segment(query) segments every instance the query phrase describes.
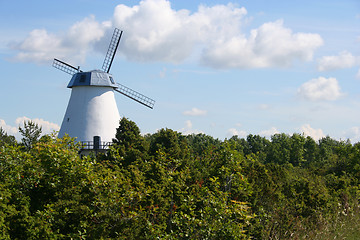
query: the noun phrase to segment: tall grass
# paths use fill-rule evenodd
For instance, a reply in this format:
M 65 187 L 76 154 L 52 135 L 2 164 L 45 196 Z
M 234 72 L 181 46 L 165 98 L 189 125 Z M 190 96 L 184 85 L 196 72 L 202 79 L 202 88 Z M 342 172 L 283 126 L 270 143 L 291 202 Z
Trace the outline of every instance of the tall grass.
M 293 234 L 292 239 L 303 239 L 326 240 L 339 240 L 337 239 L 346 240 L 360 240 L 360 205 L 353 210 L 351 209 L 347 211 L 343 210 L 345 209 L 339 211 L 336 217 L 333 221 L 329 222 L 324 222 L 320 224 L 317 229 L 312 231 L 306 232 L 299 232 Z
M 360 239 L 360 215 L 358 211 L 357 213 L 351 214 L 346 215 L 348 216 L 343 216 L 339 217 L 335 222 L 330 223 L 324 228 L 315 234 L 314 239 L 322 240 L 339 239 L 343 239 L 356 240 Z

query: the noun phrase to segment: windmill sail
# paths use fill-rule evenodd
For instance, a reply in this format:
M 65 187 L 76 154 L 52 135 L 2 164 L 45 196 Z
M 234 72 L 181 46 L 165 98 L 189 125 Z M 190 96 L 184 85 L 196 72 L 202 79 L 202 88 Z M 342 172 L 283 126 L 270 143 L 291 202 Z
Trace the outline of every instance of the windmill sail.
M 133 90 L 123 85 L 119 84 L 116 84 L 119 86 L 115 90 L 120 93 L 150 108 L 153 109 L 155 102 L 153 99 L 149 98 L 144 95 Z
M 57 59 L 54 59 L 53 63 L 53 67 L 54 67 L 60 70 L 72 75 L 76 73 L 83 72 L 78 68 L 74 67 L 64 62 Z
M 109 73 L 113 60 L 115 56 L 116 51 L 118 47 L 123 31 L 120 30 L 116 28 L 115 27 L 114 31 L 109 47 L 103 64 L 102 68 L 104 72 Z

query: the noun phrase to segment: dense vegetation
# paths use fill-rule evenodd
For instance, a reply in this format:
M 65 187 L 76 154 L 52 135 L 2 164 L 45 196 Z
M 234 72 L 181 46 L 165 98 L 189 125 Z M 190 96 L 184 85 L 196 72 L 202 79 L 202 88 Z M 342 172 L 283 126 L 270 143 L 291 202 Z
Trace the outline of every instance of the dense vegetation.
M 250 135 L 245 139 L 236 136 L 222 141 L 203 134 L 185 136 L 170 129 L 161 129 L 156 133 L 142 136 L 135 122 L 122 118 L 113 145 L 106 154 L 95 154 L 81 158 L 78 153 L 79 147 L 73 139 L 66 137 L 59 139 L 52 135 L 40 136 L 41 129 L 34 123 L 26 123 L 20 131 L 24 138 L 18 143 L 0 128 L 0 239 L 251 239 L 307 239 L 354 238 L 360 234 L 359 218 L 360 144 L 334 140 L 329 137 L 317 141 L 299 134 L 274 134 L 270 140 L 256 135 Z

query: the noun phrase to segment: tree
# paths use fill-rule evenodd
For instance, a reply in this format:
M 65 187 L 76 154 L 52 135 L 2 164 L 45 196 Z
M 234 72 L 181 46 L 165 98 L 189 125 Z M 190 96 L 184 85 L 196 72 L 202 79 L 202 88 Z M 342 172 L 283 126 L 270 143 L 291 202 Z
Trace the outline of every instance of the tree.
M 183 136 L 179 133 L 170 129 L 162 129 L 155 133 L 151 142 L 149 151 L 151 155 L 156 155 L 156 153 L 160 150 L 167 154 L 168 157 L 176 159 L 184 158 L 188 151 L 188 146 L 184 136 Z
M 116 130 L 115 140 L 113 138 L 114 147 L 114 151 L 120 156 L 114 157 L 120 164 L 119 159 L 120 161 L 122 157 L 121 165 L 128 165 L 135 161 L 139 158 L 139 160 L 144 159 L 147 151 L 147 146 L 144 137 L 140 135 L 140 130 L 136 124 L 136 123 L 124 117 L 119 121 L 119 126 Z
M 271 138 L 271 142 L 267 150 L 267 155 L 266 162 L 269 163 L 273 162 L 271 163 L 285 164 L 290 162 L 291 141 L 289 135 L 283 133 L 279 134 L 274 134 Z
M 41 127 L 36 123 L 30 120 L 31 121 L 24 121 L 24 126 L 23 128 L 19 126 L 19 131 L 21 134 L 23 138 L 22 139 L 22 143 L 26 149 L 30 149 L 39 139 L 42 132 L 42 127 Z
M 6 145 L 4 144 L 12 145 L 16 144 L 16 142 L 15 137 L 7 134 L 1 126 L 0 129 L 0 146 Z
M 215 146 L 220 145 L 220 143 L 221 141 L 212 137 L 211 136 L 200 133 L 198 134 L 192 134 L 185 136 L 187 140 L 189 146 L 194 154 L 200 155 L 204 153 L 209 146 Z
M 306 140 L 304 136 L 299 134 L 294 133 L 291 137 L 290 140 L 291 145 L 290 158 L 290 164 L 291 162 L 294 166 L 298 166 L 304 163 L 305 163 L 306 159 L 304 159 L 304 155 L 305 151 L 304 148 L 305 142 Z
M 246 141 L 247 142 L 242 141 L 242 142 L 244 145 L 243 152 L 245 156 L 253 154 L 258 155 L 260 161 L 263 162 L 266 160 L 266 156 L 267 152 L 266 150 L 271 143 L 269 140 L 264 137 L 262 137 L 258 135 L 253 135 L 251 134 L 247 136 Z
M 319 150 L 319 146 L 317 144 L 314 139 L 309 136 L 307 136 L 304 145 L 304 158 L 306 161 L 307 165 L 314 165 L 318 157 Z
M 116 145 L 122 145 L 128 147 L 142 148 L 143 146 L 143 141 L 144 141 L 141 135 L 140 134 L 140 130 L 136 124 L 136 123 L 124 117 L 119 121 L 119 126 L 116 130 L 115 140 L 114 138 L 113 141 Z
M 0 239 L 232 239 L 317 239 L 325 231 L 336 232 L 336 227 L 351 222 L 342 220 L 349 215 L 359 218 L 360 180 L 360 143 L 352 145 L 348 142 L 337 141 L 327 137 L 317 143 L 312 138 L 297 134 L 275 134 L 270 141 L 257 135 L 242 139 L 235 137 L 222 141 L 203 134 L 185 136 L 170 129 L 162 129 L 143 138 L 135 122 L 122 118 L 113 145 L 108 154 L 80 158 L 75 140 L 68 137 L 58 138 L 54 135 L 46 135 L 39 140 L 35 137 L 27 149 L 19 144 L 0 146 Z M 37 128 L 34 124 L 26 123 L 21 131 L 28 136 L 35 134 L 29 128 Z M 0 145 L 7 134 L 0 128 Z

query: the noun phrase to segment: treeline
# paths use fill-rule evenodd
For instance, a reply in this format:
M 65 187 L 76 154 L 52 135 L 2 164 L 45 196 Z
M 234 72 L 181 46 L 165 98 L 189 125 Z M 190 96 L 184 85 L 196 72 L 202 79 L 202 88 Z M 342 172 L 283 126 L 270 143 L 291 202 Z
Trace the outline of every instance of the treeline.
M 73 139 L 66 137 L 59 139 L 52 135 L 40 136 L 41 129 L 34 123 L 26 123 L 20 131 L 23 137 L 20 143 L 0 129 L 0 239 L 301 239 L 354 238 L 360 234 L 359 218 L 360 144 L 334 140 L 328 137 L 316 141 L 300 134 L 275 134 L 270 139 L 250 134 L 246 139 L 235 136 L 222 141 L 204 134 L 184 135 L 170 129 L 161 129 L 156 133 L 142 136 L 136 123 L 122 117 L 111 149 L 105 154 L 95 154 L 85 157 L 79 157 L 79 146 Z

